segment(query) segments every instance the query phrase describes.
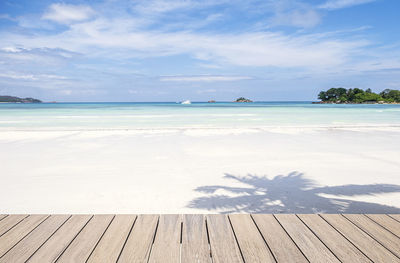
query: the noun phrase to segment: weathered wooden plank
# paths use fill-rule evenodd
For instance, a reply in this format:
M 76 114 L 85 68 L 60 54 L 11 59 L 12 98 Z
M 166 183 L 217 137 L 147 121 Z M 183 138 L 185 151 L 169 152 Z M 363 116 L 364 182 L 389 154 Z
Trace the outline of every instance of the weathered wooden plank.
M 72 241 L 82 229 L 92 216 L 90 215 L 74 215 L 65 223 L 52 235 L 50 239 L 45 242 L 42 247 L 40 247 L 38 251 L 37 250 L 27 262 L 33 263 L 54 262 L 64 251 Z
M 344 216 L 352 222 L 365 232 L 371 236 L 386 248 L 399 257 L 400 262 L 400 239 L 396 236 L 379 225 L 370 219 L 363 215 L 348 214 Z
M 211 259 L 210 256 L 210 251 L 208 241 L 205 219 L 204 215 L 199 214 L 199 215 L 183 215 L 182 241 L 182 250 L 181 254 L 182 262 L 189 262 L 200 263 L 205 262 L 209 263 Z
M 30 232 L 48 217 L 47 215 L 31 215 L 0 237 L 0 257 L 1 257 L 9 250 L 19 242 Z
M 274 215 L 289 235 L 297 245 L 310 262 L 340 262 L 332 253 L 298 218 L 293 214 L 279 214 Z
M 272 214 L 254 214 L 252 216 L 255 222 L 272 252 L 275 258 L 279 262 L 308 262 L 307 260 L 292 240 L 287 234 Z
M 53 215 L 39 225 L 1 258 L 0 257 L 0 262 L 5 262 L 3 263 L 11 262 L 15 263 L 24 262 L 52 235 L 70 216 L 68 215 Z
M 396 220 L 396 221 L 400 222 L 400 214 L 389 214 L 389 216 Z
M 105 263 L 112 262 L 116 262 L 119 256 L 135 221 L 137 215 L 116 215 L 113 221 L 100 241 L 89 258 L 88 262 L 99 263 L 103 262 Z
M 400 221 L 400 215 L 274 215 L 229 215 L 210 215 L 206 217 L 202 215 L 162 215 L 158 223 L 158 215 L 140 216 L 135 220 L 135 215 L 102 216 L 81 215 L 75 215 L 68 219 L 67 215 L 56 215 L 48 217 L 44 215 L 8 215 L 0 218 L 0 262 L 54 262 L 59 258 L 60 262 L 104 262 L 197 262 L 210 262 L 210 246 L 213 262 L 269 262 L 275 259 L 279 262 L 304 262 L 308 259 L 312 262 L 331 262 L 338 259 L 343 262 L 400 262 Z M 182 245 L 180 254 L 180 238 Z M 210 236 L 210 245 L 207 241 Z
M 338 232 L 330 225 L 318 215 L 314 214 L 299 214 L 298 216 L 314 233 L 342 262 L 372 262 L 354 246 Z
M 241 256 L 239 248 L 236 242 L 234 234 L 229 221 L 226 215 L 207 215 L 206 220 L 207 220 L 208 232 L 210 241 L 211 251 L 212 258 L 214 263 L 224 262 L 228 262 L 232 263 L 237 262 L 243 262 L 242 256 Z
M 180 246 L 181 228 L 181 224 L 182 220 L 180 215 L 161 215 L 159 221 L 157 231 L 152 249 L 150 255 L 149 262 L 180 262 Z
M 11 228 L 15 226 L 28 216 L 29 215 L 11 215 L 5 218 L 3 219 L 5 220 L 0 221 L 0 236 L 1 236 L 6 232 L 10 230 Z
M 157 226 L 159 215 L 139 215 L 135 222 L 135 223 L 129 236 L 118 260 L 118 262 L 147 262 L 152 245 L 155 233 Z
M 246 262 L 275 262 L 275 260 L 263 238 L 259 232 L 255 224 L 249 214 L 236 214 L 234 215 L 229 215 L 229 218 L 243 257 Z
M 321 216 L 331 225 L 351 242 L 357 247 L 367 256 L 374 262 L 398 262 L 398 258 L 372 238 L 367 234 L 358 228 L 353 224 L 341 215 L 335 214 L 322 214 Z
M 368 217 L 391 232 L 400 238 L 400 222 L 399 222 L 392 218 L 387 215 L 381 214 L 367 214 L 366 216 Z
M 61 256 L 58 258 L 57 262 L 85 262 L 106 230 L 110 223 L 113 218 L 113 215 L 95 215 L 71 243 Z

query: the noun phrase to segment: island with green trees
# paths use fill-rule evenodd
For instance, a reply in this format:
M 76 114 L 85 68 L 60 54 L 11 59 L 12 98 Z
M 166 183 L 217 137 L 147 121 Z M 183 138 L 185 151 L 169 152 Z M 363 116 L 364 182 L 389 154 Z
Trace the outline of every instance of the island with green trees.
M 242 97 L 241 97 L 237 99 L 236 98 L 235 102 L 254 102 L 252 100 Z
M 371 91 L 371 89 L 364 90 L 358 88 L 350 89 L 340 88 L 331 88 L 326 91 L 321 91 L 317 97 L 322 101 L 313 103 L 325 103 L 348 104 L 376 103 L 384 104 L 385 103 L 396 104 L 400 103 L 400 90 L 386 89 L 379 93 L 375 93 Z
M 42 101 L 37 99 L 31 98 L 21 98 L 13 96 L 0 96 L 0 103 L 41 103 Z

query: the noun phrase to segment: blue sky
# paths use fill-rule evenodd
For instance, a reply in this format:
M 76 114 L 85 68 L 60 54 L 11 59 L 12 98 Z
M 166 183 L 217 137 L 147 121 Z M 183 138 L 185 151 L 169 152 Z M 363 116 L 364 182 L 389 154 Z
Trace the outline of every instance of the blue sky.
M 367 88 L 378 91 L 388 88 L 400 90 L 400 0 L 394 0 L 220 0 L 164 0 L 122 1 L 116 0 L 94 1 L 20 1 L 2 0 L 0 6 L 0 94 L 35 97 L 49 101 L 176 101 L 187 99 L 201 101 L 212 99 L 229 101 L 242 95 L 257 100 L 316 100 L 317 91 L 335 86 Z

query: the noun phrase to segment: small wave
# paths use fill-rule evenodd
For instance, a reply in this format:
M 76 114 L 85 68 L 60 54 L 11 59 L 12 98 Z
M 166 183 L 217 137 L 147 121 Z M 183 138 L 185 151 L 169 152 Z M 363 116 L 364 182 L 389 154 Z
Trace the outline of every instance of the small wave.
M 176 115 L 116 115 L 118 116 L 112 115 L 91 115 L 87 116 L 52 116 L 48 118 L 52 119 L 50 118 L 63 119 L 97 119 L 102 118 L 100 119 L 108 118 L 112 119 L 125 118 L 169 118 L 178 116 Z
M 382 130 L 389 129 L 393 129 L 397 130 L 400 129 L 400 125 L 396 125 L 388 124 L 386 125 L 378 124 L 376 125 L 324 125 L 292 126 L 281 126 L 277 125 L 265 126 L 248 126 L 234 127 L 230 126 L 222 127 L 215 127 L 211 126 L 207 127 L 201 126 L 187 126 L 149 127 L 142 128 L 130 127 L 119 127 L 115 128 L 101 127 L 95 127 L 91 128 L 85 127 L 40 127 L 36 128 L 28 127 L 0 127 L 0 131 L 19 131 L 23 132 L 38 131 L 71 131 L 75 132 L 84 131 L 184 131 L 205 130 L 209 131 L 228 130 L 264 131 L 268 131 L 280 129 L 295 130 L 295 129 L 304 130 L 319 130 L 323 129 L 327 130 L 336 129 L 378 129 Z
M 73 115 L 51 116 L 37 116 L 39 117 L 52 119 L 50 118 L 61 119 L 85 119 L 96 118 L 94 119 L 103 118 L 110 118 L 114 119 L 123 118 L 179 118 L 183 117 L 187 118 L 206 117 L 246 117 L 259 116 L 256 114 L 217 114 L 211 113 L 213 114 L 165 114 L 143 115 L 86 115 L 88 116 L 82 115 Z

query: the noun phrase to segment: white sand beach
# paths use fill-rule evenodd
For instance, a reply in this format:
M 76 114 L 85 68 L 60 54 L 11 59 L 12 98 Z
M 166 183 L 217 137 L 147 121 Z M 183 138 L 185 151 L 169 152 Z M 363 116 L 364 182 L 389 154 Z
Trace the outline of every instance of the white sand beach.
M 222 212 L 285 213 L 341 213 L 400 213 L 400 128 L 302 128 L 265 129 L 195 129 L 72 131 L 0 131 L 1 190 L 0 195 L 0 205 L 3 213 L 218 213 Z

